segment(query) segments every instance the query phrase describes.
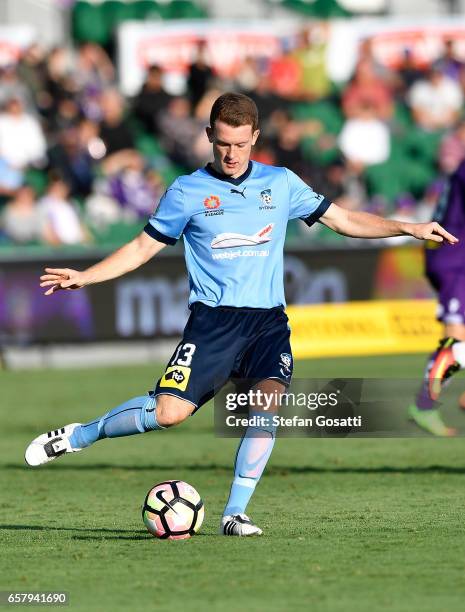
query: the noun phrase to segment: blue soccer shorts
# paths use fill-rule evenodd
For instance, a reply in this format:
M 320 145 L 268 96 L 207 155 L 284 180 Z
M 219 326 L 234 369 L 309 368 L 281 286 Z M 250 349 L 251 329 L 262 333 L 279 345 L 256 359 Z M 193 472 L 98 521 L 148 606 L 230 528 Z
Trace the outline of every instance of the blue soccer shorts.
M 211 307 L 199 302 L 192 304 L 190 316 L 185 328 L 183 338 L 176 348 L 167 366 L 164 374 L 157 384 L 154 394 L 170 394 L 188 401 L 198 408 L 210 400 L 229 379 L 252 381 L 251 384 L 267 379 L 276 379 L 288 387 L 292 376 L 293 362 L 290 344 L 290 330 L 288 324 L 288 318 L 282 307 L 267 309 L 224 307 Z

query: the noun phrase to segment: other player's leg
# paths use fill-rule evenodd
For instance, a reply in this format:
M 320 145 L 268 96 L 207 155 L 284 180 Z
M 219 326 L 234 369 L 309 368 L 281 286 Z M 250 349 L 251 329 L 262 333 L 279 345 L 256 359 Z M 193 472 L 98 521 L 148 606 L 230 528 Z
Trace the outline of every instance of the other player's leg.
M 428 383 L 429 393 L 434 402 L 438 399 L 442 389 L 446 382 L 457 372 L 465 367 L 465 324 L 445 324 L 445 338 L 442 339 L 432 361 L 428 377 Z
M 444 386 L 451 379 L 452 375 L 465 365 L 465 289 L 465 278 L 461 271 L 446 267 L 430 253 L 427 257 L 427 277 L 438 296 L 437 319 L 443 324 L 444 336 L 436 350 L 429 356 L 424 373 L 422 384 L 416 396 L 415 403 L 409 406 L 408 415 L 418 426 L 434 435 L 445 437 L 455 435 L 456 431 L 445 424 L 439 410 L 437 401 Z
M 456 430 L 447 426 L 444 422 L 436 404 L 442 389 L 454 374 L 465 367 L 465 324 L 446 324 L 444 328 L 445 336 L 440 342 L 438 348 L 430 356 L 427 363 L 422 384 L 416 397 L 416 402 L 409 407 L 409 416 L 419 426 L 432 434 L 443 437 L 449 437 L 456 434 Z

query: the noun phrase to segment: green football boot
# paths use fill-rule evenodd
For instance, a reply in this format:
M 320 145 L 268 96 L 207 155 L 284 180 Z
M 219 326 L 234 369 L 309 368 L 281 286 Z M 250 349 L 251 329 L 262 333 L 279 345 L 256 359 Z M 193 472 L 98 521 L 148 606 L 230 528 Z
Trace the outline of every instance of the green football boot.
M 415 422 L 420 428 L 438 437 L 452 437 L 456 435 L 457 431 L 456 429 L 446 426 L 438 409 L 424 410 L 418 409 L 414 403 L 408 407 L 408 415 L 409 419 Z

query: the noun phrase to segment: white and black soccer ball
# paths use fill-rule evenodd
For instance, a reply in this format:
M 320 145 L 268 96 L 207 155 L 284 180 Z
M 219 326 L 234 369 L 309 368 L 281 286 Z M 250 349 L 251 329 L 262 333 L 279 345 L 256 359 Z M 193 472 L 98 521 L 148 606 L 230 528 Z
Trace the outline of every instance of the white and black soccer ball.
M 195 488 L 185 482 L 178 480 L 169 480 L 153 486 L 147 494 L 142 509 L 142 517 L 147 530 L 157 538 L 175 540 L 188 538 L 195 534 L 200 528 L 204 519 L 204 504 Z

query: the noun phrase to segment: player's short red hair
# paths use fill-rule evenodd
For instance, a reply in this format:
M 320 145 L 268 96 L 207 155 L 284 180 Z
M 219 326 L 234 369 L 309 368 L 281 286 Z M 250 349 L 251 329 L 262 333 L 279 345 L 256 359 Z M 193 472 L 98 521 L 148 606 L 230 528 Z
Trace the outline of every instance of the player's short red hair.
M 212 107 L 210 115 L 210 124 L 213 129 L 215 121 L 219 120 L 233 127 L 237 127 L 245 125 L 251 125 L 253 133 L 258 127 L 258 110 L 254 101 L 249 97 L 240 93 L 228 92 L 217 98 Z

